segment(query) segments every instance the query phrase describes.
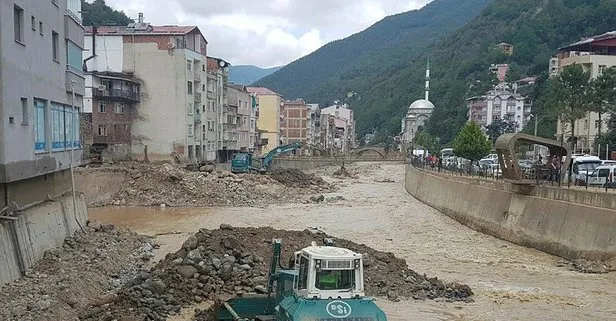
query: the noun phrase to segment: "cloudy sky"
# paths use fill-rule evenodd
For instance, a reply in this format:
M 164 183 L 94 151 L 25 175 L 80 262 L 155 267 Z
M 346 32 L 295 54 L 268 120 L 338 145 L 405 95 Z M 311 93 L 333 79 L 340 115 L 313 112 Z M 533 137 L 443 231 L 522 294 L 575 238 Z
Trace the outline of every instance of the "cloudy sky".
M 173 24 L 198 25 L 209 43 L 208 54 L 226 59 L 235 65 L 244 64 L 251 64 L 263 67 L 283 65 L 312 52 L 328 42 L 348 36 L 364 29 L 388 15 L 420 8 L 432 0 L 106 0 L 107 4 L 118 10 L 122 10 L 132 18 L 136 18 L 139 11 L 145 14 L 145 21 L 156 25 Z

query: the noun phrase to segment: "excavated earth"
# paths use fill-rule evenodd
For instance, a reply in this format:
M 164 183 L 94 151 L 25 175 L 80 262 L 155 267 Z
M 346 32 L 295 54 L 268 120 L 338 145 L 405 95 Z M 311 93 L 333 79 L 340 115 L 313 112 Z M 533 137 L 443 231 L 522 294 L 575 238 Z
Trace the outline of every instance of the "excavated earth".
M 149 271 L 140 273 L 135 279 L 126 283 L 114 299 L 99 307 L 85 311 L 81 316 L 82 320 L 98 321 L 107 320 L 165 320 L 169 316 L 178 314 L 182 308 L 188 308 L 197 303 L 225 300 L 233 297 L 251 293 L 263 293 L 266 289 L 267 273 L 272 253 L 271 238 L 281 238 L 283 242 L 282 259 L 285 265 L 292 252 L 307 246 L 313 241 L 321 243 L 327 235 L 320 232 L 306 231 L 286 231 L 269 228 L 236 228 L 222 224 L 220 229 L 214 230 L 203 229 L 188 238 L 177 253 L 170 254 Z M 334 239 L 335 245 L 353 250 L 364 255 L 365 286 L 367 295 L 387 298 L 393 301 L 404 299 L 441 299 L 449 301 L 472 301 L 473 292 L 468 286 L 455 283 L 448 283 L 416 273 L 408 268 L 406 262 L 390 253 L 379 252 L 364 245 L 340 239 Z M 196 320 L 208 320 L 209 312 L 196 311 Z
M 310 196 L 314 194 L 332 192 L 336 191 L 338 187 L 325 181 L 320 177 L 297 170 L 278 170 L 268 174 L 234 174 L 225 170 L 214 170 L 206 167 L 203 171 L 191 171 L 169 164 L 160 165 L 132 162 L 128 162 L 98 167 L 79 168 L 80 173 L 85 175 L 92 173 L 125 176 L 124 182 L 118 192 L 113 195 L 112 199 L 102 202 L 95 202 L 88 205 L 93 207 L 113 205 L 120 206 L 168 206 L 172 207 L 255 206 L 294 202 L 309 202 Z
M 78 320 L 79 311 L 94 309 L 116 299 L 116 294 L 127 281 L 131 280 L 143 270 L 147 261 L 153 258 L 153 247 L 149 238 L 138 235 L 128 230 L 116 228 L 112 225 L 92 222 L 85 232 L 79 231 L 73 236 L 66 238 L 62 247 L 45 252 L 44 257 L 32 270 L 27 271 L 25 277 L 2 287 L 0 294 L 0 321 L 43 321 L 52 320 L 65 321 Z

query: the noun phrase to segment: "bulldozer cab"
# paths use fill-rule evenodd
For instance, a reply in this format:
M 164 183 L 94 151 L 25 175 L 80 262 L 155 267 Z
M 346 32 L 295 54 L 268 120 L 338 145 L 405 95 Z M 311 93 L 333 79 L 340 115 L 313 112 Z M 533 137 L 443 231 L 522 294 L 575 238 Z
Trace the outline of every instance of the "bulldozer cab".
M 364 296 L 363 279 L 363 268 L 362 255 L 346 249 L 330 246 L 317 246 L 314 244 L 295 253 L 295 263 L 294 267 L 297 273 L 297 277 L 294 283 L 294 288 L 298 294 L 308 299 L 328 299 L 362 297 Z

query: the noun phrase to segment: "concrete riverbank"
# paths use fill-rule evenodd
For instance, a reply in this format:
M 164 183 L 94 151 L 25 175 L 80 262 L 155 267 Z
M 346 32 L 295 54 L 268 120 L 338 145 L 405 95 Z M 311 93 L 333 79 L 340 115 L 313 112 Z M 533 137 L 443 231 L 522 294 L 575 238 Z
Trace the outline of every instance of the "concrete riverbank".
M 405 177 L 405 188 L 409 194 L 475 230 L 518 244 L 534 248 L 569 259 L 584 258 L 594 260 L 605 260 L 616 256 L 616 208 L 608 206 L 612 203 L 610 196 L 599 195 L 592 197 L 586 191 L 548 192 L 546 188 L 538 188 L 529 195 L 518 194 L 513 187 L 506 187 L 507 183 L 499 182 L 499 186 L 492 184 L 477 184 L 473 181 L 446 177 L 419 170 L 410 166 L 406 166 Z M 584 200 L 584 202 L 573 202 L 569 200 Z

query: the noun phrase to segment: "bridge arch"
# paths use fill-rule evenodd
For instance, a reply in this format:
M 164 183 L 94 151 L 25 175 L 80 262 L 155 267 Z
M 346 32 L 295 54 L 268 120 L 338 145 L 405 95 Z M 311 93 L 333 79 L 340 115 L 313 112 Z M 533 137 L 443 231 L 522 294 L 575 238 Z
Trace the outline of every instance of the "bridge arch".
M 352 155 L 360 156 L 369 151 L 374 152 L 380 155 L 381 158 L 386 158 L 386 154 L 384 150 L 385 149 L 375 148 L 361 148 L 353 151 Z

